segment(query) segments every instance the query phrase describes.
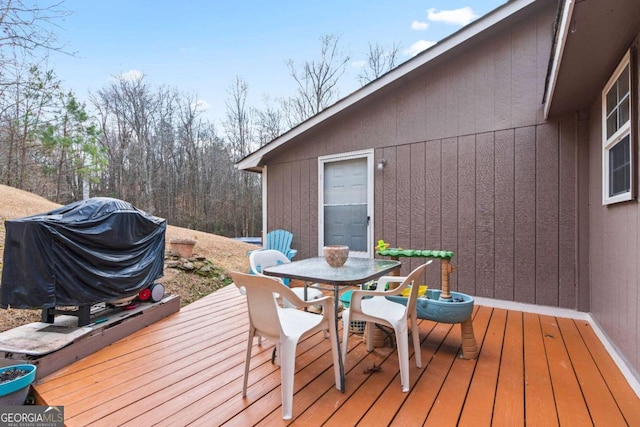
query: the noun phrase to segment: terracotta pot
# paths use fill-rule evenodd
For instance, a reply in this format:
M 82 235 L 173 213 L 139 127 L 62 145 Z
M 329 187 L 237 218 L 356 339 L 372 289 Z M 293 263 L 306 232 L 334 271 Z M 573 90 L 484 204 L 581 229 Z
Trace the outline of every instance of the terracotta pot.
M 324 257 L 326 261 L 330 266 L 335 267 L 339 267 L 345 264 L 347 260 L 349 253 L 349 247 L 342 245 L 330 245 L 324 247 Z
M 180 256 L 184 258 L 188 258 L 192 256 L 194 246 L 196 242 L 194 240 L 186 239 L 175 239 L 170 241 L 170 246 L 172 251 Z

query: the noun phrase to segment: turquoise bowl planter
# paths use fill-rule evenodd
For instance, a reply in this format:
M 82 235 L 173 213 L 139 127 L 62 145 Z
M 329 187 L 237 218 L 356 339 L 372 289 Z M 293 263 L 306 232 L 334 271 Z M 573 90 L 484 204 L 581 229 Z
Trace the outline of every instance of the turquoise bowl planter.
M 0 406 L 12 406 L 23 405 L 28 394 L 31 383 L 35 380 L 36 372 L 36 366 L 31 364 L 21 364 L 17 365 L 13 365 L 0 368 L 0 374 L 6 371 L 15 369 L 29 372 L 21 377 L 0 384 Z
M 454 324 L 463 322 L 471 316 L 473 310 L 474 300 L 471 296 L 463 293 L 455 292 L 450 292 L 452 297 L 452 301 L 438 300 L 442 291 L 435 289 L 428 289 L 424 296 L 417 299 L 417 312 L 418 318 L 444 323 Z M 407 297 L 389 296 L 388 299 L 406 305 Z

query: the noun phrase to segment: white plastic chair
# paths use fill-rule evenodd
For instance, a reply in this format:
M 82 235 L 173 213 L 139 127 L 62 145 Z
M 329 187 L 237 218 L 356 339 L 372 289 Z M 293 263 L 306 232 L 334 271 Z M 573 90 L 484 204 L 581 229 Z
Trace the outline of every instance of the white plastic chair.
M 373 291 L 352 291 L 349 308 L 344 310 L 342 314 L 344 324 L 343 329 L 342 352 L 343 364 L 346 363 L 347 344 L 350 321 L 367 321 L 366 331 L 367 335 L 367 351 L 373 351 L 373 327 L 375 323 L 385 325 L 393 328 L 396 336 L 402 391 L 407 393 L 410 387 L 409 376 L 409 358 L 407 321 L 410 321 L 417 368 L 421 367 L 421 356 L 416 304 L 419 287 L 418 281 L 426 268 L 432 261 L 431 260 L 412 271 L 407 277 L 393 276 L 384 276 L 378 279 L 378 288 L 383 284 L 391 282 L 402 282 L 397 288 L 387 291 L 378 289 Z M 413 285 L 406 305 L 388 300 L 384 296 L 398 295 L 406 288 Z
M 291 262 L 282 252 L 272 249 L 266 249 L 257 251 L 251 252 L 249 256 L 251 270 L 254 274 L 263 275 L 263 269 L 285 263 Z M 315 299 L 322 298 L 324 295 L 321 290 L 312 288 L 307 288 L 307 296 L 306 301 L 310 301 Z M 297 296 L 299 298 L 305 300 L 304 295 L 304 288 L 298 287 L 296 288 L 290 288 Z M 284 297 L 283 301 L 284 307 L 293 307 Z M 283 283 L 280 279 L 276 279 Z
M 245 366 L 242 397 L 246 397 L 249 370 L 253 340 L 254 336 L 265 337 L 278 343 L 279 351 L 281 378 L 282 409 L 283 419 L 292 419 L 292 412 L 296 347 L 299 340 L 320 331 L 328 331 L 331 344 L 336 388 L 340 388 L 340 375 L 337 338 L 334 319 L 333 297 L 328 296 L 309 302 L 303 301 L 287 287 L 274 278 L 263 276 L 232 272 L 231 276 L 236 286 L 245 288 L 250 324 Z M 284 308 L 279 306 L 273 296 L 274 292 L 280 294 L 298 308 Z M 322 304 L 322 314 L 317 314 L 297 309 L 306 307 L 312 304 Z

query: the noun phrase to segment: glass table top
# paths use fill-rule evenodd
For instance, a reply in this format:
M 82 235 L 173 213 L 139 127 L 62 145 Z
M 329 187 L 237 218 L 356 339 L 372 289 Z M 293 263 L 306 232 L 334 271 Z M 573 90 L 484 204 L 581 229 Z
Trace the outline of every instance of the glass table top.
M 315 257 L 270 267 L 264 269 L 263 273 L 270 276 L 291 278 L 311 282 L 317 282 L 335 285 L 357 285 L 382 276 L 401 267 L 400 261 L 350 257 L 342 267 L 332 267 L 327 263 L 323 257 Z

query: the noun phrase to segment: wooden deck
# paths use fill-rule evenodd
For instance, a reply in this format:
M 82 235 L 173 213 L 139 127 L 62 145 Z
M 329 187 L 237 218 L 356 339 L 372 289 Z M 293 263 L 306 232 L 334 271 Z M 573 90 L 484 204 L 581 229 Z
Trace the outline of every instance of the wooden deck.
M 412 385 L 410 393 L 401 393 L 396 352 L 384 346 L 369 354 L 359 335 L 351 335 L 347 362 L 346 393 L 334 389 L 329 342 L 319 333 L 299 344 L 296 366 L 293 425 L 380 426 L 390 425 L 479 426 L 554 426 L 611 426 L 640 425 L 640 401 L 587 322 L 480 306 L 475 306 L 473 322 L 476 338 L 481 349 L 478 360 L 460 359 L 460 326 L 421 321 L 423 369 L 416 368 L 412 357 L 410 374 Z M 270 362 L 272 343 L 264 342 L 262 347 L 254 346 L 247 399 L 241 397 L 243 367 L 248 325 L 245 300 L 234 286 L 229 286 L 41 380 L 34 386 L 38 405 L 64 405 L 66 426 L 149 426 L 278 425 L 287 423 L 281 419 L 279 369 Z M 374 363 L 382 368 L 377 372 L 365 373 Z

